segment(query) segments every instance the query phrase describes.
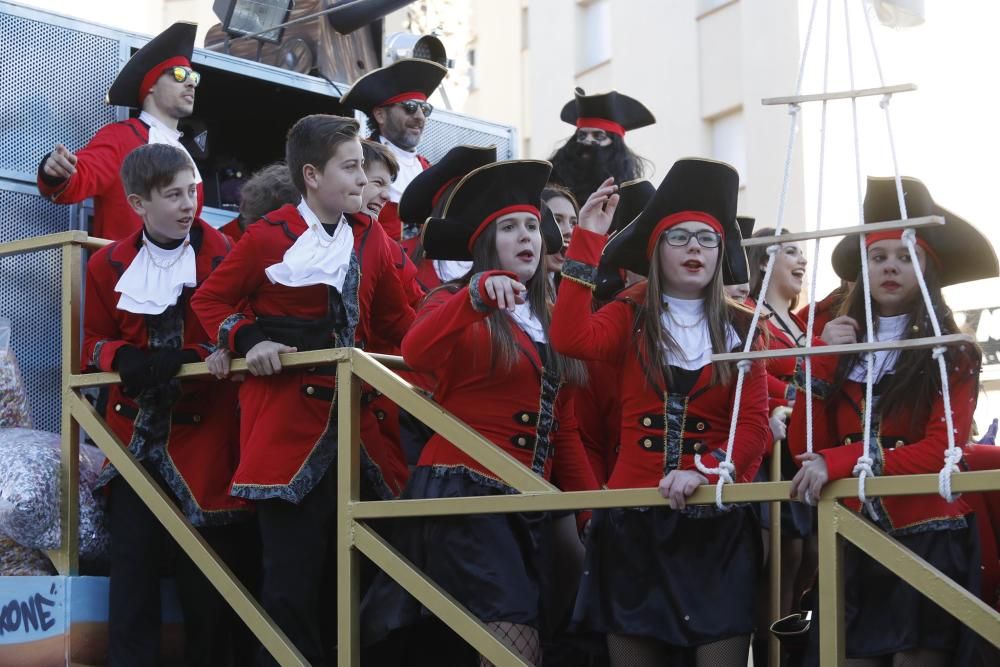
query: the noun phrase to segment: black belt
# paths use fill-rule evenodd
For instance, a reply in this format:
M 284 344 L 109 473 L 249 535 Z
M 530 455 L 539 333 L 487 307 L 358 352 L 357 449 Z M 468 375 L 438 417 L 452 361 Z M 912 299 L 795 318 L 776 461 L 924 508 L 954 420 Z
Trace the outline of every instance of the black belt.
M 326 318 L 317 320 L 289 317 L 267 316 L 257 318 L 256 322 L 270 340 L 295 348 L 300 352 L 332 348 L 336 346 L 337 322 L 331 318 Z
M 171 418 L 172 423 L 176 424 L 193 425 L 201 424 L 202 419 L 202 415 L 194 413 L 173 412 Z M 112 406 L 114 412 L 127 418 L 133 420 L 139 415 L 139 409 L 132 405 L 118 402 Z

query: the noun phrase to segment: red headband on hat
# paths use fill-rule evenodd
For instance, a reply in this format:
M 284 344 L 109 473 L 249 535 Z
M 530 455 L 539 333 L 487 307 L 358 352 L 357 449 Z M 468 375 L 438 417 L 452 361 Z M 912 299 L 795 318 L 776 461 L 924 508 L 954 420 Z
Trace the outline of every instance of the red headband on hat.
M 866 248 L 877 242 L 884 240 L 902 240 L 903 230 L 890 230 L 886 231 L 876 232 L 865 235 Z M 940 267 L 940 262 L 935 252 L 928 242 L 919 236 L 915 236 L 915 243 L 924 250 L 925 254 L 935 262 Z
M 577 128 L 591 127 L 596 128 L 624 137 L 626 129 L 623 126 L 610 120 L 596 117 L 579 117 L 575 123 Z
M 386 100 L 375 106 L 387 106 L 396 103 L 412 100 L 427 101 L 427 95 L 418 91 L 407 92 L 401 93 Z
M 431 203 L 432 208 L 436 206 L 445 193 L 448 188 L 459 180 L 460 180 L 461 176 L 457 176 L 445 182 L 435 193 L 432 198 Z
M 539 219 L 541 218 L 540 212 L 538 207 L 528 204 L 519 204 L 505 207 L 489 215 L 477 228 L 470 238 L 468 244 L 468 249 L 471 253 L 475 242 L 489 224 L 503 216 L 515 213 L 531 213 Z
M 167 70 L 174 67 L 181 66 L 190 68 L 191 64 L 187 57 L 181 56 L 176 56 L 168 59 L 151 68 L 141 81 L 139 93 L 139 103 L 141 105 L 148 94 L 150 90 L 162 74 Z
M 707 213 L 699 211 L 684 211 L 672 214 L 660 220 L 657 224 L 649 238 L 647 244 L 646 258 L 650 260 L 656 247 L 661 234 L 668 229 L 684 222 L 699 222 L 707 224 L 715 231 L 724 237 L 724 232 L 722 226 L 715 217 Z

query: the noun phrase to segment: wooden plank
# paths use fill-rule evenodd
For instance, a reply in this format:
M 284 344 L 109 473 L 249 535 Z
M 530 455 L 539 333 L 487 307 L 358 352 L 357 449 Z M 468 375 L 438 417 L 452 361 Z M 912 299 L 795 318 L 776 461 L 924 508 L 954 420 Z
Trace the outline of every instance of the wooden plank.
M 787 348 L 746 352 L 735 352 L 712 355 L 712 362 L 721 362 L 738 361 L 743 359 L 756 360 L 806 356 L 852 354 L 885 350 L 905 350 L 929 348 L 940 345 L 975 344 L 975 338 L 968 334 L 951 334 L 938 337 L 927 337 L 895 341 L 833 345 L 825 345 L 801 348 Z
M 743 247 L 766 246 L 778 243 L 792 243 L 821 238 L 840 237 L 853 234 L 870 233 L 911 228 L 921 228 L 946 224 L 945 217 L 934 215 L 859 225 L 802 232 L 795 232 L 774 236 L 751 237 L 743 240 L 741 244 Z
M 51 234 L 36 236 L 0 244 L 0 257 L 55 248 L 71 243 L 83 243 L 87 241 L 88 237 L 84 231 L 68 231 Z
M 838 534 L 838 521 L 840 513 L 848 513 L 845 509 L 839 506 L 836 499 L 825 499 L 819 503 L 818 518 L 819 583 L 819 616 L 822 621 L 819 634 L 820 654 L 820 667 L 840 667 L 845 664 L 846 651 L 845 646 L 845 608 L 843 579 L 843 544 Z
M 339 364 L 337 374 L 337 391 L 334 409 L 338 410 L 337 493 L 337 641 L 337 667 L 359 667 L 361 659 L 360 586 L 361 559 L 354 543 L 354 522 L 350 508 L 360 500 L 360 443 L 361 381 L 352 373 L 349 362 Z
M 785 105 L 828 100 L 847 99 L 872 96 L 889 95 L 897 93 L 910 92 L 917 90 L 917 86 L 913 84 L 898 84 L 896 85 L 873 88 L 848 90 L 804 95 L 769 98 L 763 98 L 761 104 L 766 106 L 773 105 Z

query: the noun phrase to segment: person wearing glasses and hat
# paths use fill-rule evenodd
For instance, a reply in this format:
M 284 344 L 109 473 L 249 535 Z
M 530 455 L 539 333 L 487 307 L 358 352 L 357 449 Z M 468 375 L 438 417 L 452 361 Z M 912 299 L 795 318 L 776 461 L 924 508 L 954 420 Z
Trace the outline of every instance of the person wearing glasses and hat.
M 749 333 L 750 313 L 726 298 L 723 283 L 746 281 L 732 273 L 745 267 L 736 220 L 738 173 L 725 163 L 691 157 L 676 162 L 639 216 L 608 241 L 606 236 L 620 198 L 610 177 L 581 208 L 580 223 L 570 245 L 551 326 L 552 344 L 562 355 L 615 362 L 620 369 L 620 454 L 606 486 L 611 489 L 658 487 L 670 506 L 594 511 L 574 620 L 579 629 L 606 634 L 612 665 L 664 665 L 675 651 L 692 655 L 697 666 L 743 666 L 747 664 L 761 554 L 758 522 L 750 505 L 736 505 L 721 511 L 714 505 L 687 506 L 686 500 L 700 485 L 717 483 L 720 474 L 709 471 L 725 461 L 737 381 L 737 364 L 712 363 L 712 354 L 739 350 Z M 751 482 L 771 433 L 768 427 L 766 374 L 762 363 L 751 363 L 744 377 L 729 474 L 734 482 Z M 593 288 L 602 252 L 609 263 L 649 278 L 624 290 L 610 304 L 592 312 Z M 706 468 L 698 469 L 697 454 Z
M 447 68 L 432 61 L 414 58 L 400 60 L 371 72 L 358 79 L 339 101 L 343 107 L 362 111 L 367 117 L 371 140 L 381 142 L 391 149 L 399 164 L 399 172 L 390 189 L 390 200 L 381 211 L 379 221 L 391 239 L 401 241 L 404 235 L 398 209 L 400 197 L 412 180 L 431 165 L 428 160 L 416 152 L 433 107 L 427 100 L 440 84 L 447 73 Z
M 424 226 L 423 243 L 429 258 L 472 261 L 468 274 L 431 293 L 402 343 L 403 357 L 412 369 L 434 375 L 436 402 L 546 480 L 556 473 L 564 490 L 593 490 L 597 487 L 578 436 L 572 407 L 573 387 L 583 381 L 583 364 L 555 353 L 548 343 L 549 307 L 539 204 L 551 165 L 538 160 L 513 160 L 484 165 L 463 177 L 449 197 L 441 217 L 431 217 Z M 544 587 L 549 583 L 551 520 L 547 513 L 427 518 L 400 523 L 392 537 L 393 544 L 442 588 L 477 616 L 493 633 L 530 664 L 540 664 Z M 440 435 L 434 435 L 423 450 L 402 497 L 497 496 L 516 491 Z M 379 574 L 363 604 L 365 639 L 374 641 L 427 617 L 428 611 L 383 573 Z
M 633 152 L 625 143 L 625 132 L 655 124 L 655 119 L 652 113 L 638 100 L 613 90 L 605 94 L 586 95 L 582 88 L 576 88 L 574 98 L 562 108 L 560 119 L 576 127 L 576 132 L 549 158 L 553 165 L 552 181 L 567 187 L 572 191 L 578 202 L 584 202 L 608 177 L 612 177 L 618 185 L 644 176 L 644 160 Z
M 142 221 L 128 204 L 119 173 L 125 156 L 140 145 L 161 143 L 172 145 L 188 153 L 180 140 L 177 121 L 192 115 L 196 91 L 201 75 L 192 69 L 191 61 L 197 27 L 194 23 L 177 22 L 155 37 L 135 53 L 119 73 L 108 92 L 107 103 L 141 110 L 138 117 L 110 124 L 99 130 L 86 146 L 75 153 L 58 143 L 40 162 L 37 175 L 38 192 L 57 204 L 74 204 L 92 197 L 94 201 L 94 217 L 90 233 L 96 237 L 119 240 L 142 228 Z M 202 178 L 195 168 L 198 197 L 196 215 L 200 215 L 204 199 Z
M 789 427 L 789 446 L 800 466 L 792 482 L 792 496 L 815 500 L 829 481 L 853 477 L 861 454 L 871 457 L 869 475 L 937 474 L 942 468 L 949 443 L 942 380 L 933 349 L 875 351 L 871 435 L 865 443 L 863 419 L 868 369 L 862 354 L 816 356 L 812 365 L 813 453 L 807 453 L 807 431 L 803 411 L 793 410 Z M 901 178 L 907 217 L 943 215 L 946 225 L 915 229 L 915 256 L 911 255 L 899 229 L 865 235 L 871 293 L 863 288 L 858 236 L 845 237 L 835 248 L 831 260 L 838 277 L 855 284 L 844 300 L 843 312 L 854 322 L 858 341 L 867 340 L 865 309 L 870 303 L 877 342 L 886 342 L 934 336 L 931 321 L 916 275 L 921 271 L 943 336 L 961 332 L 941 293 L 944 286 L 999 276 L 1000 268 L 990 240 L 970 223 L 935 203 L 925 185 L 915 178 Z M 852 545 L 845 546 L 846 654 L 852 664 L 874 665 L 891 658 L 895 663 L 926 666 L 975 664 L 967 652 L 976 644 L 967 627 Z M 843 501 L 964 588 L 979 593 L 979 543 L 964 495 L 949 501 L 938 494 L 870 498 L 863 508 L 857 497 Z M 982 353 L 976 344 L 964 343 L 944 348 L 954 438 L 960 446 L 968 442 L 978 393 Z M 865 223 L 902 219 L 895 179 L 869 177 L 863 209 Z M 809 665 L 818 661 L 818 622 L 811 624 Z

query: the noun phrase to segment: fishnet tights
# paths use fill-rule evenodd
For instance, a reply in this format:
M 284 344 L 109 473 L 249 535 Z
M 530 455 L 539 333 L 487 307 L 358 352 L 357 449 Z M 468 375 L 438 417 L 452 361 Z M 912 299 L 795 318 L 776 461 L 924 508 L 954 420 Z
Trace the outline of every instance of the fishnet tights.
M 951 663 L 951 656 L 945 652 L 927 649 L 918 649 L 909 651 L 900 652 L 893 655 L 891 662 L 892 667 L 948 667 Z M 847 667 L 881 667 L 890 664 L 885 658 L 854 658 L 847 660 Z
M 670 654 L 667 646 L 661 642 L 650 638 L 615 634 L 608 634 L 607 641 L 611 667 L 664 667 L 670 659 Z M 697 647 L 695 654 L 697 667 L 746 667 L 749 656 L 750 640 L 749 636 L 737 636 Z
M 538 631 L 530 626 L 505 622 L 491 622 L 486 624 L 489 630 L 509 648 L 530 664 L 537 666 L 541 665 L 542 657 L 541 645 Z M 479 662 L 479 667 L 494 667 L 492 662 L 480 655 Z

